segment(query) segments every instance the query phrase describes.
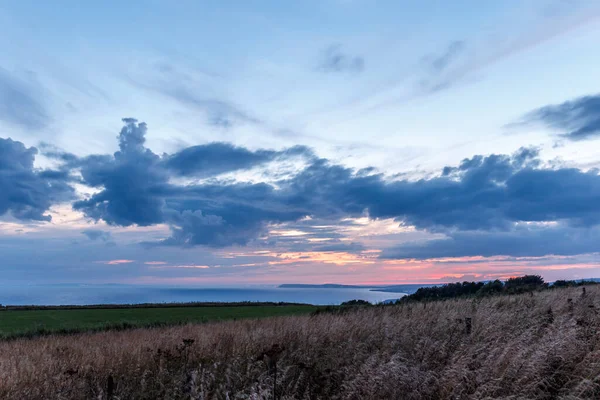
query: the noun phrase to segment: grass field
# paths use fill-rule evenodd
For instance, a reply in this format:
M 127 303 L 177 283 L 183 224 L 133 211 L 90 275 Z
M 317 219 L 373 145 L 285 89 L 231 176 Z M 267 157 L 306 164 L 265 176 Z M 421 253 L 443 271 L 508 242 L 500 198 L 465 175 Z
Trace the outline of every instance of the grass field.
M 349 308 L 345 310 L 306 315 L 191 324 L 159 328 L 100 332 L 87 334 L 43 336 L 26 340 L 0 341 L 0 400 L 88 399 L 109 400 L 271 399 L 286 400 L 369 400 L 392 399 L 415 400 L 477 400 L 508 399 L 555 400 L 600 399 L 600 286 L 589 286 L 586 293 L 575 287 L 522 294 L 454 299 L 425 303 L 418 302 L 387 306 Z M 266 309 L 253 308 L 247 312 L 265 316 Z M 224 309 L 211 309 L 217 316 L 223 316 Z M 284 307 L 273 312 L 287 312 Z
M 259 318 L 271 316 L 290 316 L 307 314 L 316 310 L 317 306 L 303 305 L 253 305 L 251 306 L 218 306 L 142 308 L 98 309 L 66 309 L 44 310 L 10 310 L 0 312 L 0 338 L 11 338 L 27 336 L 35 336 L 43 334 L 94 331 L 99 331 L 107 329 L 120 329 L 138 327 L 165 326 L 221 320 L 228 320 L 248 318 Z

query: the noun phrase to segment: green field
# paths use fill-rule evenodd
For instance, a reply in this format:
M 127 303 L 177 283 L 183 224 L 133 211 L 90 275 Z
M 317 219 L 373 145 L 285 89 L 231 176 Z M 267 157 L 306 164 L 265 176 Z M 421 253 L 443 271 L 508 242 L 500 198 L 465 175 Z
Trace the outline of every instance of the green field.
M 62 309 L 40 310 L 9 310 L 0 312 L 0 337 L 4 339 L 33 336 L 56 333 L 71 333 L 112 329 L 123 329 L 139 327 L 159 326 L 247 318 L 259 318 L 273 316 L 283 316 L 309 314 L 319 307 L 307 305 L 253 305 L 251 306 L 218 306 L 138 308 L 100 309 Z

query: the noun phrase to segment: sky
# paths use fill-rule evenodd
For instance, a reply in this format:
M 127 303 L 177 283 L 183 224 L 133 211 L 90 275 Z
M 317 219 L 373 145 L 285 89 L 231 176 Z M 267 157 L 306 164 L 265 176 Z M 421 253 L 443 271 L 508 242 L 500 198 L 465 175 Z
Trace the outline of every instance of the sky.
M 261 1 L 58 1 L 8 0 L 0 2 L 0 273 L 4 283 L 113 283 L 167 285 L 234 286 L 292 283 L 382 284 L 500 279 L 536 273 L 548 280 L 600 277 L 600 52 L 600 3 L 594 0 L 418 1 L 351 0 Z

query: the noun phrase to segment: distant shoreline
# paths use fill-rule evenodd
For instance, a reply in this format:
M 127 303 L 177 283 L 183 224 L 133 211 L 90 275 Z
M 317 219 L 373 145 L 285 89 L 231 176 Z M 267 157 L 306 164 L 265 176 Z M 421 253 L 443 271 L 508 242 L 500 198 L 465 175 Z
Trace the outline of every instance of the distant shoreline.
M 277 287 L 280 288 L 310 289 L 367 289 L 376 292 L 395 293 L 410 294 L 415 292 L 420 288 L 425 287 L 440 286 L 437 284 L 412 284 L 390 285 L 354 285 L 332 284 L 282 284 Z
M 121 288 L 116 286 L 106 287 L 81 287 L 75 286 L 66 288 L 54 287 L 39 287 L 26 289 L 11 287 L 0 291 L 0 304 L 14 306 L 30 307 L 45 306 L 84 306 L 102 308 L 119 308 L 135 306 L 143 308 L 158 307 L 172 307 L 193 306 L 199 303 L 217 306 L 223 303 L 246 303 L 285 304 L 335 305 L 347 301 L 359 299 L 376 303 L 400 296 L 370 290 L 370 288 L 340 290 L 300 288 L 280 288 L 273 285 L 268 287 L 234 288 L 170 287 L 156 287 L 134 286 Z

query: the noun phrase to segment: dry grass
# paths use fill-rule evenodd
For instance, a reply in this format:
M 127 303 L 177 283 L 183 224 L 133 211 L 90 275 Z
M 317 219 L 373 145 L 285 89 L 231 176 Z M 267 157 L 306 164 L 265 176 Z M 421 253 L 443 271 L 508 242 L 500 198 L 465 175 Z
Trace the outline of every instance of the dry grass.
M 0 343 L 0 399 L 198 399 L 271 399 L 276 361 L 260 355 L 277 344 L 284 348 L 276 365 L 277 377 L 277 399 L 599 399 L 600 392 L 600 287 L 587 287 L 587 296 L 581 296 L 581 288 L 550 290 L 529 295 L 491 297 L 481 300 L 456 300 L 434 303 L 368 308 L 342 314 L 324 314 L 308 317 L 287 317 L 162 328 L 49 337 Z M 465 333 L 464 317 L 472 317 L 473 329 L 471 336 Z

